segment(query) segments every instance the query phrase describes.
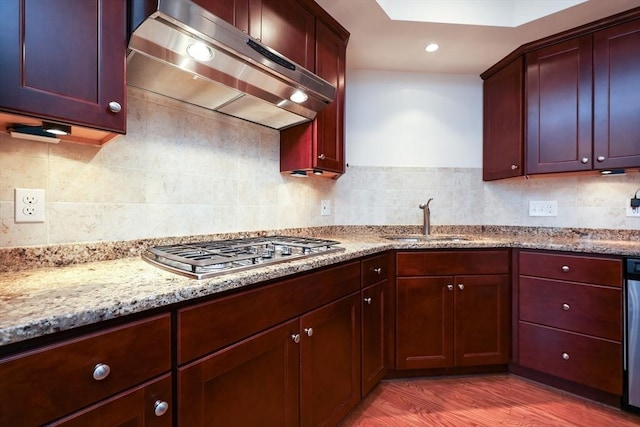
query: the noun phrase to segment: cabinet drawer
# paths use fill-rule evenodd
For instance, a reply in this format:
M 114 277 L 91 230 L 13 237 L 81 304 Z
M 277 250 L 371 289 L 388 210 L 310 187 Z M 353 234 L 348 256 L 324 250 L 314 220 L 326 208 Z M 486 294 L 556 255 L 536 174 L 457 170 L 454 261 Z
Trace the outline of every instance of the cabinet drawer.
M 5 409 L 0 412 L 0 425 L 38 425 L 69 413 L 168 371 L 171 367 L 171 330 L 170 313 L 147 320 L 143 320 L 22 354 L 6 358 L 0 362 L 0 401 Z M 110 368 L 109 376 L 101 380 L 94 379 L 97 364 L 107 364 Z
M 397 276 L 445 275 L 480 274 L 504 274 L 509 272 L 509 250 L 475 251 L 453 251 L 397 252 Z
M 521 321 L 519 325 L 519 363 L 523 366 L 617 395 L 622 395 L 622 347 L 619 343 L 542 326 L 529 324 Z
M 254 334 L 346 295 L 360 290 L 360 262 L 353 262 L 345 265 L 329 268 L 313 273 L 203 303 L 182 309 L 178 311 L 178 363 L 182 364 L 248 337 Z
M 364 288 L 377 283 L 381 281 L 386 280 L 389 272 L 389 254 L 385 254 L 365 259 L 362 262 L 362 287 Z
M 553 254 L 522 251 L 519 257 L 519 274 L 523 275 L 549 278 L 553 279 L 622 287 L 622 259 L 604 258 L 586 256 Z
M 167 374 L 160 378 L 134 388 L 105 400 L 48 425 L 50 427 L 87 427 L 139 426 L 152 427 L 170 427 L 172 419 L 172 401 L 171 374 Z M 165 413 L 162 406 L 166 405 Z
M 519 307 L 520 319 L 534 323 L 560 328 L 621 342 L 622 336 L 622 294 L 620 289 L 583 284 L 567 283 L 560 281 L 527 277 L 521 277 L 519 289 Z

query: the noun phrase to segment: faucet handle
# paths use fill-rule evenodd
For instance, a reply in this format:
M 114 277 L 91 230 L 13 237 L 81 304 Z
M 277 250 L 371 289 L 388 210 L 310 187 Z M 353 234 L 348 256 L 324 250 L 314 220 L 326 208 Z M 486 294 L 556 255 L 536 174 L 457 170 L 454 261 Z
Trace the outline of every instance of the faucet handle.
M 424 204 L 420 204 L 419 207 L 421 209 L 428 209 L 429 207 L 430 202 L 434 199 L 433 198 L 429 198 L 427 202 Z

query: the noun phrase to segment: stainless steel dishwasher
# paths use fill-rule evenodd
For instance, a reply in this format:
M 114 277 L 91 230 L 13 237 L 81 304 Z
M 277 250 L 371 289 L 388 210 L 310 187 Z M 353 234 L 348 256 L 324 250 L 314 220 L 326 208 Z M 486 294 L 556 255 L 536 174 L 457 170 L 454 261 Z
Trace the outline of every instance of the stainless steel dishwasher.
M 625 331 L 624 344 L 625 389 L 624 391 L 623 406 L 628 410 L 635 412 L 640 413 L 640 258 L 628 258 L 625 265 L 624 318 Z

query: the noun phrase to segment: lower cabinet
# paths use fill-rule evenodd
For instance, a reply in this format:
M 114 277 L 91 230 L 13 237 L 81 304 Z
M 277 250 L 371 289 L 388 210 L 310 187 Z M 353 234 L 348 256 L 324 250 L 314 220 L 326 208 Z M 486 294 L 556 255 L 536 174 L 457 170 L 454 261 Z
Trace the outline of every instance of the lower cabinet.
M 510 297 L 509 250 L 491 251 L 465 251 L 397 252 L 396 307 L 397 311 L 396 366 L 398 370 L 460 367 L 507 364 L 510 357 Z
M 517 356 L 516 363 L 520 366 L 582 386 L 616 396 L 622 396 L 622 267 L 622 259 L 584 254 L 558 253 L 524 250 L 519 252 Z
M 389 280 L 390 270 L 390 253 L 370 257 L 362 261 L 362 296 L 361 300 L 362 308 L 362 359 L 361 363 L 362 379 L 362 397 L 369 393 L 382 379 L 387 373 L 389 368 L 392 364 L 391 348 L 395 323 L 392 300 L 392 292 L 391 285 L 393 281 Z
M 171 375 L 167 374 L 161 378 L 122 393 L 56 422 L 47 425 L 52 426 L 75 427 L 111 427 L 116 426 L 139 427 L 170 427 L 172 423 L 172 391 Z
M 5 358 L 0 360 L 0 426 L 40 425 L 57 421 L 54 425 L 86 425 L 97 426 L 118 425 L 137 426 L 141 425 L 158 426 L 170 425 L 172 399 L 169 373 L 171 369 L 171 326 L 169 313 L 88 334 Z
M 296 319 L 269 329 L 180 368 L 178 372 L 178 419 L 181 426 L 307 426 L 334 425 L 358 403 L 360 398 L 360 300 L 358 292 L 305 314 Z

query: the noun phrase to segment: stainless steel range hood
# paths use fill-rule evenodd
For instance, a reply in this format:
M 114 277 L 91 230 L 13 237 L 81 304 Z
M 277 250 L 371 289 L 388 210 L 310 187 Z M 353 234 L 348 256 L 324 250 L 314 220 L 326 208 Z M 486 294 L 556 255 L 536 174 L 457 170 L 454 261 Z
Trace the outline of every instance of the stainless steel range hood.
M 320 110 L 333 101 L 336 89 L 329 83 L 291 61 L 225 21 L 213 15 L 190 0 L 130 0 L 130 26 L 131 30 L 127 60 L 127 84 L 276 129 L 281 129 L 312 120 Z M 296 103 L 291 100 L 291 96 L 301 92 L 307 96 L 306 101 Z M 195 49 L 213 57 L 198 60 L 191 56 Z

